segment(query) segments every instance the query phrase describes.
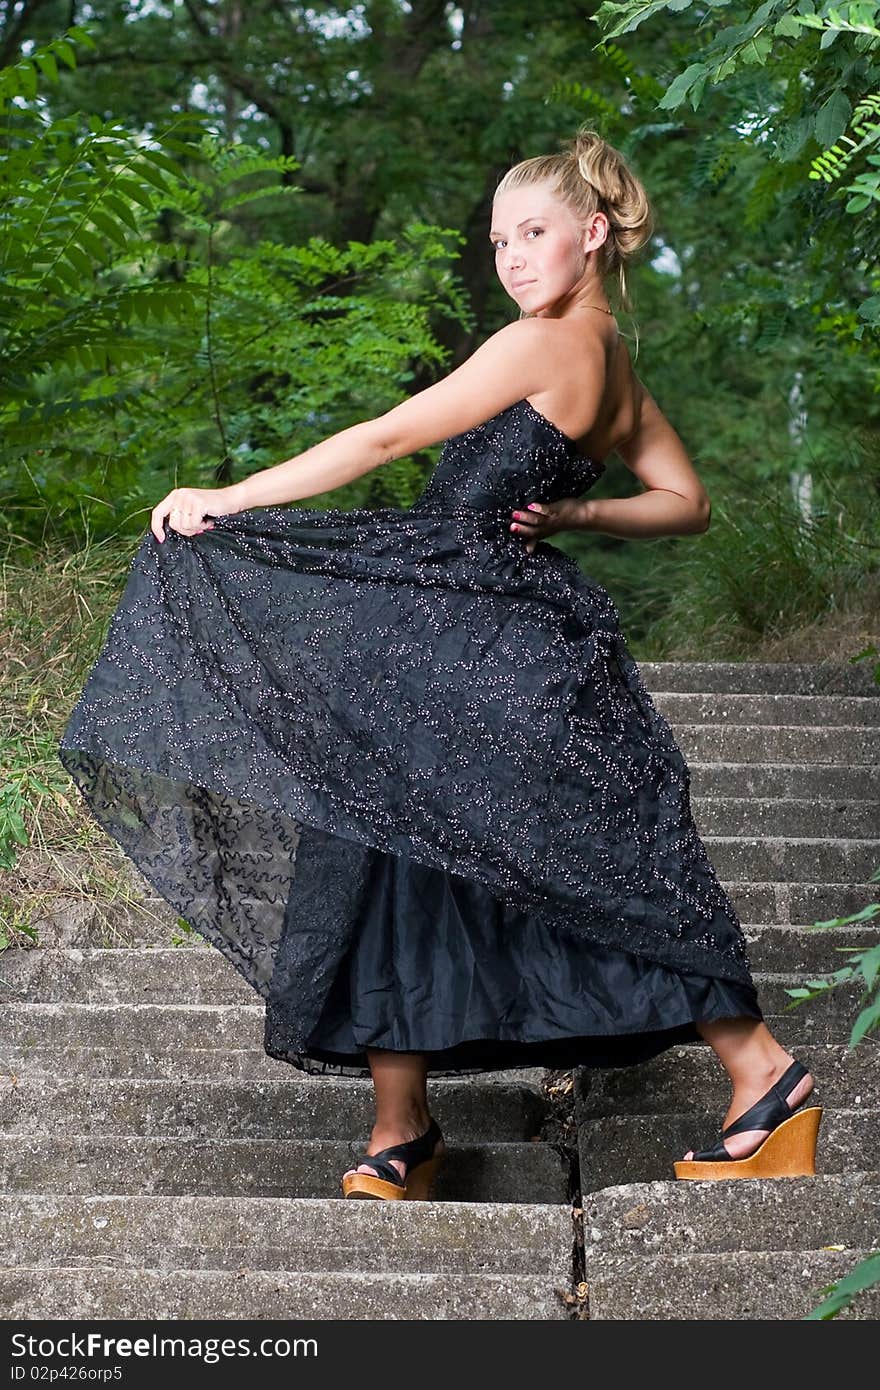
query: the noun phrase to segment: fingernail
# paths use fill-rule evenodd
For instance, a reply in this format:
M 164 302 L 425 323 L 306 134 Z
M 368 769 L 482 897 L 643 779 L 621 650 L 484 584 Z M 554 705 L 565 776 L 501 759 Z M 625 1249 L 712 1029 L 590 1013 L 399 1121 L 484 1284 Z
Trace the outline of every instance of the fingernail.
M 539 508 L 538 504 L 528 504 L 528 509 L 533 510 L 539 510 Z

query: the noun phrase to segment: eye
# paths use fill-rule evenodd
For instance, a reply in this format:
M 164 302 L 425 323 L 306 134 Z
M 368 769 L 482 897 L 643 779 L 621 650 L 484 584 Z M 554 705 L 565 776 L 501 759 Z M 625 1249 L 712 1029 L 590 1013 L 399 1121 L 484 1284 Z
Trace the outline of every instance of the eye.
M 504 239 L 499 239 L 492 243 L 493 249 L 497 251 L 504 243 Z M 543 229 L 537 227 L 529 228 L 524 235 L 528 236 L 530 232 L 536 232 L 541 235 Z

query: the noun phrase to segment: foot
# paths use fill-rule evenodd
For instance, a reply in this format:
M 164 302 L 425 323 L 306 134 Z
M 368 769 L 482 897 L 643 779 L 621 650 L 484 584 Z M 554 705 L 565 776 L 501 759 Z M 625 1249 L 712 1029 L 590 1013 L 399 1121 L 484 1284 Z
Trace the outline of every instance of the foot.
M 365 1154 L 375 1154 L 390 1146 L 408 1142 L 418 1138 L 426 1132 L 431 1122 L 431 1117 L 426 1111 L 422 1117 L 409 1124 L 397 1123 L 381 1127 L 377 1124 L 373 1126 Z M 358 1167 L 348 1169 L 343 1176 L 347 1176 L 353 1173 L 364 1173 L 374 1176 L 380 1176 L 374 1168 L 362 1162 Z M 398 1158 L 392 1158 L 388 1161 L 400 1174 L 401 1178 L 405 1181 L 407 1169 L 405 1160 Z
M 757 1073 L 736 1087 L 729 1107 L 722 1124 L 723 1129 L 743 1114 L 778 1081 L 795 1059 L 785 1052 L 782 1060 L 761 1073 Z M 725 1138 L 723 1142 L 732 1159 L 746 1158 L 757 1150 L 770 1132 L 765 1129 L 745 1131 Z M 786 1096 L 787 1105 L 793 1111 L 810 1095 L 814 1086 L 813 1076 L 807 1073 Z M 693 1159 L 694 1151 L 690 1150 L 683 1156 L 686 1161 Z

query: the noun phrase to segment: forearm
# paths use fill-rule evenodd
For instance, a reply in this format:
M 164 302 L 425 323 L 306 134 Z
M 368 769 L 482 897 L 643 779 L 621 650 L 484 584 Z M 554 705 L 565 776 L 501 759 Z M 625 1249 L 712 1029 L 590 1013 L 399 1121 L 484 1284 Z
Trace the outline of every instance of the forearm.
M 344 429 L 290 459 L 257 472 L 225 489 L 236 510 L 275 505 L 307 498 L 331 491 L 348 483 L 390 460 L 394 456 L 383 442 L 376 420 L 369 420 Z
M 652 488 L 636 496 L 625 498 L 590 498 L 580 502 L 575 529 L 597 531 L 623 538 L 648 538 L 668 535 L 701 533 L 709 527 L 710 505 L 707 499 L 701 503 L 664 489 Z

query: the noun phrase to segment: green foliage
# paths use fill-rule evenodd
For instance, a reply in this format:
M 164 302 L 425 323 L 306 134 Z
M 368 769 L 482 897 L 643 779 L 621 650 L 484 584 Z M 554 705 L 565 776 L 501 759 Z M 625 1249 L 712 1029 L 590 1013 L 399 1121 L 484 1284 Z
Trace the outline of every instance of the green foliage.
M 880 1282 L 880 1250 L 868 1256 L 836 1283 L 827 1286 L 821 1291 L 828 1297 L 801 1320 L 829 1320 L 850 1304 L 856 1295 Z
M 833 280 L 839 254 L 839 223 L 803 194 L 804 158 L 810 158 L 806 178 L 831 186 L 855 159 L 864 163 L 850 183 L 833 194 L 846 199 L 844 210 L 854 221 L 850 234 L 853 260 L 860 273 L 861 293 L 848 329 L 852 340 L 870 348 L 876 379 L 880 381 L 880 284 L 880 156 L 870 151 L 880 136 L 880 96 L 870 90 L 880 78 L 880 30 L 877 26 L 878 0 L 861 0 L 842 9 L 794 7 L 786 0 L 766 0 L 757 6 L 747 0 L 725 6 L 728 22 L 707 30 L 699 23 L 694 35 L 700 54 L 675 75 L 656 104 L 659 110 L 674 112 L 688 102 L 695 113 L 711 89 L 730 85 L 740 104 L 739 134 L 767 152 L 765 167 L 755 176 L 747 225 L 760 228 L 779 205 L 802 226 L 804 243 L 812 243 L 807 267 L 815 274 L 816 304 L 835 297 L 840 290 Z M 603 42 L 633 31 L 663 10 L 679 14 L 697 9 L 692 0 L 626 0 L 623 4 L 605 0 L 593 18 L 603 31 Z M 779 167 L 793 163 L 794 180 Z
M 860 978 L 864 984 L 864 990 L 860 1003 L 860 1011 L 854 1022 L 848 1045 L 852 1049 L 869 1034 L 880 1027 L 880 995 L 877 990 L 880 967 L 880 945 L 852 953 L 846 965 L 823 978 L 809 981 L 803 986 L 789 988 L 785 991 L 794 1001 L 789 1010 Z M 838 929 L 880 918 L 880 903 L 872 903 L 856 914 L 811 924 L 814 930 Z M 880 881 L 880 869 L 872 876 L 872 881 Z M 838 951 L 850 950 L 850 947 L 836 947 Z
M 415 359 L 441 365 L 445 359 L 428 324 L 432 312 L 468 320 L 464 298 L 449 265 L 457 233 L 412 219 L 398 238 L 336 247 L 317 235 L 293 246 L 268 236 L 279 206 L 302 191 L 288 180 L 298 161 L 218 137 L 204 117 L 178 115 L 148 137 L 93 115 L 48 116 L 30 89 L 53 52 L 72 62 L 72 32 L 0 76 L 6 99 L 0 169 L 0 221 L 5 252 L 0 271 L 0 517 L 8 537 L 48 527 L 56 538 L 79 542 L 133 529 L 171 486 L 223 484 L 307 447 L 316 439 L 395 404 Z M 406 460 L 336 497 L 337 505 L 364 500 L 374 490 L 402 499 L 414 497 L 424 476 L 425 464 Z

